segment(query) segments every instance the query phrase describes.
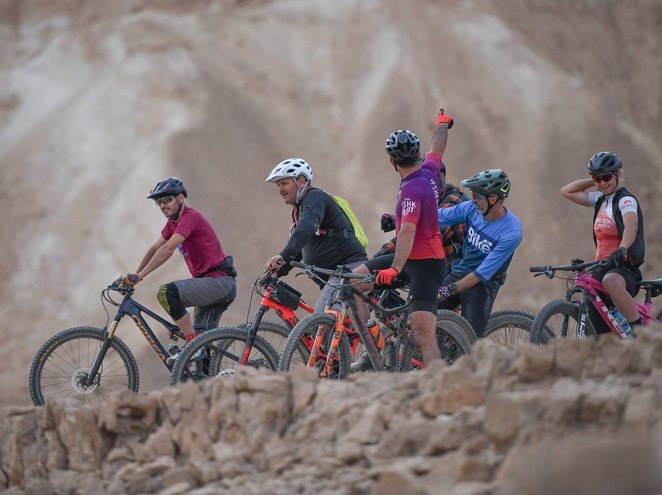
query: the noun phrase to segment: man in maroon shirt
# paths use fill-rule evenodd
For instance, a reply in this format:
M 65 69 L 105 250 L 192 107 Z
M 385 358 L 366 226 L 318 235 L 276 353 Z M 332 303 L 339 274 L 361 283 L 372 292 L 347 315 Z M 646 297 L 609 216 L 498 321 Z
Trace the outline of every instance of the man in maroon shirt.
M 170 258 L 176 248 L 180 251 L 193 278 L 171 282 L 160 287 L 157 297 L 159 302 L 186 336 L 187 343 L 196 336 L 191 318 L 186 308 L 196 306 L 196 323 L 202 323 L 208 315 L 204 309 L 213 305 L 217 310 L 213 317 L 213 325 L 217 325 L 222 313 L 236 297 L 235 271 L 232 265 L 232 258 L 225 256 L 218 237 L 207 219 L 200 213 L 186 204 L 187 191 L 182 181 L 176 177 L 169 177 L 157 183 L 147 197 L 154 200 L 168 220 L 156 242 L 147 250 L 135 273 L 124 275 L 123 282 L 127 285 L 134 285 L 140 281 Z

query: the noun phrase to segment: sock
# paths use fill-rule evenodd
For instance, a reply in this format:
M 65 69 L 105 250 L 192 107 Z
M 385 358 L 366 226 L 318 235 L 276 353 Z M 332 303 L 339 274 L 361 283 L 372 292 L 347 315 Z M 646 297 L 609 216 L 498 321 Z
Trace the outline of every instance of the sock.
M 194 334 L 186 335 L 186 341 L 187 343 L 192 341 L 197 335 L 196 333 L 192 333 Z

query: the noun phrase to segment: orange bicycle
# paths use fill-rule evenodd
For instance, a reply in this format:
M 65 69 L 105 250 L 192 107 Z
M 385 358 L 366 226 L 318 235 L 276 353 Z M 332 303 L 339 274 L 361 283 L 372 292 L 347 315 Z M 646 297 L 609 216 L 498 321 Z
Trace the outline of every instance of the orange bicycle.
M 352 356 L 349 335 L 353 333 L 346 323 L 348 317 L 354 330 L 367 352 L 375 371 L 407 371 L 423 366 L 414 340 L 410 336 L 409 314 L 410 310 L 409 299 L 398 306 L 389 308 L 384 305 L 390 291 L 383 291 L 379 299 L 375 300 L 358 289 L 356 285 L 374 283 L 374 275 L 354 274 L 347 267 L 341 266 L 334 270 L 325 269 L 296 262 L 289 262 L 293 267 L 303 268 L 308 277 L 320 279 L 321 274 L 339 278 L 341 282 L 336 291 L 337 299 L 330 298 L 323 314 L 308 315 L 295 327 L 287 340 L 279 361 L 278 371 L 289 371 L 293 366 L 293 359 L 302 338 L 310 338 L 314 342 L 305 366 L 318 369 L 320 377 L 342 379 L 349 373 Z M 443 358 L 450 364 L 463 354 L 470 352 L 471 345 L 477 339 L 470 325 L 464 318 L 449 310 L 439 310 L 437 322 L 437 339 Z M 360 318 L 354 298 L 355 294 L 364 300 L 372 312 L 378 325 L 377 332 L 373 333 Z M 379 350 L 375 342 L 375 336 L 383 340 L 383 346 Z M 340 305 L 340 310 L 336 309 L 336 303 Z

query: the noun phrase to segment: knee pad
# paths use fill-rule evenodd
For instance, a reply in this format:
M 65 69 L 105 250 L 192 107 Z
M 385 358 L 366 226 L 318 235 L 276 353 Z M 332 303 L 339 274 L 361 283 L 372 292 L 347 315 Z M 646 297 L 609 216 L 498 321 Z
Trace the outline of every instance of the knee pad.
M 157 299 L 159 303 L 163 308 L 171 317 L 174 320 L 178 320 L 186 314 L 186 309 L 181 302 L 179 292 L 175 284 L 171 282 L 172 283 L 165 284 L 160 287 L 157 295 Z

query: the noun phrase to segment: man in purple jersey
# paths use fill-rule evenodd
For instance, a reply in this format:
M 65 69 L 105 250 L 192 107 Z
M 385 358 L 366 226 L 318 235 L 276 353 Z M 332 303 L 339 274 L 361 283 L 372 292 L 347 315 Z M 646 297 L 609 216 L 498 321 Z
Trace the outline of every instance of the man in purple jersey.
M 376 257 L 353 271 L 360 273 L 377 272 L 376 286 L 389 287 L 396 277 L 409 282 L 411 298 L 411 324 L 413 336 L 421 352 L 425 366 L 441 358 L 436 336 L 437 295 L 445 272 L 445 255 L 437 222 L 437 206 L 443 187 L 439 178 L 441 159 L 446 147 L 448 129 L 453 125 L 453 118 L 444 114 L 443 108 L 438 115 L 430 150 L 421 164 L 420 160 L 420 140 L 409 130 L 399 130 L 392 133 L 386 143 L 386 150 L 391 164 L 401 178 L 400 190 L 397 198 L 395 219 L 397 240 L 395 254 Z M 368 320 L 368 308 L 360 298 L 355 297 L 363 322 Z M 366 358 L 362 356 L 352 367 L 352 372 L 366 369 Z M 371 290 L 368 285 L 361 290 Z
M 195 317 L 196 323 L 204 323 L 206 318 L 210 317 L 212 326 L 216 326 L 222 314 L 236 297 L 235 271 L 232 264 L 232 257 L 225 255 L 218 237 L 207 219 L 200 213 L 186 204 L 187 191 L 182 181 L 176 177 L 170 177 L 156 183 L 147 197 L 154 200 L 168 220 L 156 242 L 147 250 L 135 273 L 127 274 L 122 278 L 125 285 L 135 285 L 171 257 L 176 248 L 180 251 L 193 278 L 171 282 L 160 287 L 157 297 L 159 302 L 186 336 L 187 343 L 196 336 L 191 318 L 186 308 L 196 306 Z M 215 311 L 213 315 L 208 314 L 212 306 Z

